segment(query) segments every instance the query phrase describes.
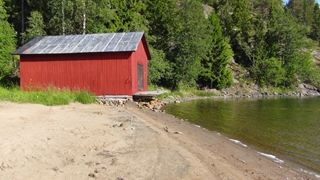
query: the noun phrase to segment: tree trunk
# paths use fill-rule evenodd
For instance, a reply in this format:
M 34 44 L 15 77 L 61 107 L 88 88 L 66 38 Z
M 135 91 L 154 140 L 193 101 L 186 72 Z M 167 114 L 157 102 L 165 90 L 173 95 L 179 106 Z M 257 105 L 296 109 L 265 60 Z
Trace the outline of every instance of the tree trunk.
M 62 9 L 61 7 L 62 15 L 62 34 L 65 35 L 65 23 L 64 19 L 65 21 L 64 7 L 64 0 L 61 1 L 62 5 Z
M 83 34 L 86 34 L 86 12 L 85 14 L 86 10 L 85 0 L 83 0 Z

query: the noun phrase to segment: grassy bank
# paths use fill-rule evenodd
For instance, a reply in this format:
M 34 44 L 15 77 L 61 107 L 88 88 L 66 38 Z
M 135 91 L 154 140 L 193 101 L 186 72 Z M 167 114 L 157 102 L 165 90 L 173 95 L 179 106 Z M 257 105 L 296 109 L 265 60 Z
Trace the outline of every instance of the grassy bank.
M 205 97 L 209 97 L 220 96 L 226 93 L 227 95 L 232 96 L 237 96 L 241 95 L 243 96 L 247 95 L 251 97 L 253 96 L 257 96 L 257 94 L 264 95 L 269 94 L 270 96 L 274 96 L 275 94 L 282 95 L 287 95 L 298 94 L 299 92 L 297 89 L 293 88 L 287 88 L 265 87 L 261 88 L 254 85 L 240 85 L 236 86 L 233 86 L 229 88 L 227 88 L 221 91 L 221 90 L 212 89 L 202 90 L 198 90 L 194 88 L 183 87 L 178 90 L 174 91 L 172 91 L 163 87 L 159 87 L 149 86 L 149 90 L 163 90 L 167 92 L 165 93 L 160 95 L 155 98 L 162 99 L 164 99 L 170 97 L 176 98 L 195 97 L 200 98 Z
M 217 96 L 221 95 L 221 92 L 214 90 L 210 91 L 209 89 L 208 91 L 202 90 L 198 90 L 194 88 L 186 87 L 180 88 L 179 90 L 173 91 L 163 87 L 159 87 L 151 85 L 149 85 L 149 91 L 163 90 L 167 92 L 156 97 L 159 99 L 162 99 L 167 98 L 170 96 L 180 98 L 193 96 L 191 97 L 210 97 Z
M 19 87 L 7 88 L 1 87 L 0 85 L 0 101 L 8 101 L 22 103 L 26 103 L 41 104 L 49 106 L 60 105 L 64 105 L 68 104 L 72 102 L 80 102 L 78 103 L 88 104 L 96 102 L 95 97 L 89 93 L 85 91 L 72 92 L 72 91 L 66 89 L 62 90 L 54 89 L 50 89 L 43 91 L 33 91 L 27 92 L 21 91 Z

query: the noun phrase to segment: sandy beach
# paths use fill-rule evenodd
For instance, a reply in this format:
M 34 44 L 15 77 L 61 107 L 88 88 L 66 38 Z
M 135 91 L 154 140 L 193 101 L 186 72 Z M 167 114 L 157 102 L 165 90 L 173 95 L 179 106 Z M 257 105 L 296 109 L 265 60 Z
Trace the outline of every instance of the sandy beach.
M 51 107 L 33 104 L 21 104 L 6 102 L 0 102 L 0 179 L 73 179 L 106 179 L 114 180 L 175 179 L 198 180 L 209 179 L 216 180 L 279 179 L 317 179 L 314 175 L 298 171 L 296 167 L 286 163 L 279 164 L 270 159 L 231 141 L 217 134 L 180 120 L 168 115 L 128 106 L 124 107 L 113 107 L 94 104 L 86 105 L 75 103 L 68 105 Z

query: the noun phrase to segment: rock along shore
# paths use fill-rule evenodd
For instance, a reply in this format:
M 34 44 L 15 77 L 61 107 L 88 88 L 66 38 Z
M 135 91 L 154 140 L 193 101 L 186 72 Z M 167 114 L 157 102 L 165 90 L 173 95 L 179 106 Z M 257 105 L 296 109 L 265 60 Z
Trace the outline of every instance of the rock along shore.
M 300 84 L 295 91 L 288 93 L 283 94 L 283 93 L 274 92 L 270 93 L 262 92 L 258 86 L 254 85 L 249 85 L 241 87 L 236 86 L 220 90 L 212 89 L 205 90 L 213 93 L 218 95 L 207 97 L 200 97 L 190 94 L 184 97 L 176 97 L 170 96 L 166 98 L 161 100 L 156 98 L 150 99 L 139 100 L 133 103 L 135 106 L 141 109 L 145 108 L 152 110 L 156 112 L 164 112 L 160 109 L 164 106 L 170 103 L 180 103 L 185 101 L 201 99 L 214 98 L 257 98 L 280 97 L 307 97 L 320 96 L 320 90 L 313 86 L 306 84 Z M 122 106 L 122 101 L 121 103 L 112 103 L 116 105 L 121 104 Z M 130 98 L 127 102 L 133 101 Z

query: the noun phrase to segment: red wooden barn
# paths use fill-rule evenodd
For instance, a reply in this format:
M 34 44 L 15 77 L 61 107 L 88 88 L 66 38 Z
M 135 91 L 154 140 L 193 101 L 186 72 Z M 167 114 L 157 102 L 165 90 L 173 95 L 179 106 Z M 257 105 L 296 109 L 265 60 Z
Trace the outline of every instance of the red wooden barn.
M 131 96 L 135 93 L 148 90 L 147 82 L 148 72 L 148 62 L 151 58 L 143 32 L 131 32 L 127 33 L 117 33 L 97 34 L 77 35 L 55 36 L 43 36 L 35 38 L 15 51 L 13 54 L 20 55 L 20 85 L 23 90 L 27 90 L 35 88 L 44 88 L 49 87 L 64 88 L 68 88 L 72 90 L 87 90 L 96 95 L 126 95 Z

